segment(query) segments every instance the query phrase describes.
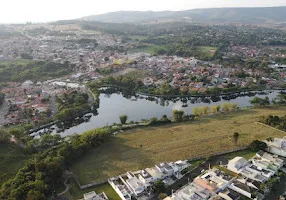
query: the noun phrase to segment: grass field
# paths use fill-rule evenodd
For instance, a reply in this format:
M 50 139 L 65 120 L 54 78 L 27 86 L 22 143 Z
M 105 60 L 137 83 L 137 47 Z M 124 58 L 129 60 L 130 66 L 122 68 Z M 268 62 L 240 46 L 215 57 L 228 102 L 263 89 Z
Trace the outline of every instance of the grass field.
M 118 175 L 130 170 L 137 170 L 152 166 L 160 162 L 167 161 L 175 161 L 180 159 L 184 159 L 201 156 L 206 156 L 215 153 L 236 148 L 239 146 L 246 146 L 256 139 L 265 139 L 268 137 L 281 137 L 286 135 L 279 131 L 253 123 L 257 121 L 260 115 L 285 115 L 286 107 L 277 107 L 273 108 L 258 108 L 254 109 L 221 114 L 210 117 L 204 117 L 192 122 L 179 124 L 174 124 L 158 127 L 151 127 L 133 130 L 124 133 L 111 138 L 111 139 L 99 147 L 89 152 L 80 160 L 70 167 L 82 185 L 95 181 L 105 180 L 110 177 Z M 240 136 L 237 147 L 234 145 L 231 139 L 234 132 L 239 132 Z M 249 152 L 249 156 L 246 151 L 246 158 L 252 157 L 253 153 Z
M 0 144 L 0 186 L 1 186 L 3 182 L 7 181 L 8 179 L 13 178 L 19 169 L 23 166 L 24 162 L 27 158 L 27 156 L 23 153 L 23 149 L 15 145 L 11 144 Z
M 215 54 L 217 50 L 217 48 L 215 47 L 205 46 L 201 46 L 197 48 L 199 49 L 199 51 L 205 56 L 209 58 L 212 58 Z
M 108 196 L 109 200 L 120 200 L 120 198 L 112 187 L 107 183 L 97 186 L 82 190 L 81 191 L 75 181 L 72 181 L 68 184 L 70 185 L 70 189 L 64 196 L 68 197 L 71 200 L 76 200 L 81 199 L 83 198 L 83 194 L 93 191 L 94 191 L 98 194 L 104 192 Z

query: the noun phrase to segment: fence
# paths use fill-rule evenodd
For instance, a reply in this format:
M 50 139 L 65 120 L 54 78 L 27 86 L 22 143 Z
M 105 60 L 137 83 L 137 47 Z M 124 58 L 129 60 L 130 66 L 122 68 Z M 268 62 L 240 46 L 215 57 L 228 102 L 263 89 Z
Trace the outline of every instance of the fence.
M 237 149 L 223 151 L 218 153 L 206 155 L 206 156 L 197 157 L 193 158 L 187 159 L 189 162 L 194 161 L 205 159 L 209 157 L 212 157 L 224 155 L 230 153 L 236 152 L 248 149 L 248 147 L 244 146 L 246 147 L 235 148 Z
M 236 152 L 248 149 L 248 147 L 240 147 L 242 148 L 238 148 L 231 150 L 224 151 L 217 153 L 205 156 L 198 157 L 187 159 L 189 161 L 194 161 L 198 160 L 205 159 L 208 157 L 212 157 L 224 155 L 230 153 Z M 84 189 L 95 186 L 103 184 L 108 182 L 108 180 L 101 181 L 97 182 L 93 182 L 85 185 L 81 185 L 75 177 L 74 178 L 75 180 L 80 188 L 80 189 Z M 137 173 L 141 171 L 142 170 L 139 170 L 135 172 L 133 173 Z

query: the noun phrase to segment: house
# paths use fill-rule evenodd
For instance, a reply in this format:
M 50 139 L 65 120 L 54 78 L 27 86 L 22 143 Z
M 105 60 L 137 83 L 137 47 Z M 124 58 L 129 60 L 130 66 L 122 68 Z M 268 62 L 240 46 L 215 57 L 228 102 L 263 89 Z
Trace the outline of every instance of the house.
M 284 162 L 285 161 L 277 156 L 278 155 L 273 155 L 269 153 L 262 151 L 260 151 L 256 153 L 256 157 L 261 158 L 261 159 L 269 162 L 280 168 L 283 166 Z
M 271 172 L 276 173 L 280 168 L 280 167 L 274 164 L 267 160 L 261 160 L 263 159 L 259 157 L 255 157 L 251 159 L 252 163 L 258 167 L 258 168 L 273 171 Z
M 150 185 L 154 184 L 155 180 L 156 181 L 151 174 L 148 173 L 147 170 L 143 169 L 145 170 L 141 170 L 141 172 L 138 176 L 139 180 L 141 180 L 145 186 L 145 187 L 149 187 Z
M 109 184 L 112 186 L 112 187 L 117 193 L 122 200 L 131 200 L 132 194 L 132 193 L 128 187 L 124 184 L 124 181 L 121 176 L 117 176 L 119 177 L 115 177 L 108 179 Z
M 26 80 L 28 81 L 23 82 L 21 86 L 23 88 L 30 88 L 34 83 L 30 80 Z
M 167 163 L 161 163 L 157 165 L 155 165 L 155 166 L 159 172 L 163 173 L 167 176 L 170 176 L 174 174 L 174 169 Z
M 227 187 L 230 189 L 248 198 L 252 199 L 256 199 L 257 198 L 252 195 L 257 191 L 257 188 L 251 187 L 248 185 L 241 182 L 237 180 L 235 180 Z
M 220 170 L 214 169 L 210 170 L 209 169 L 206 173 L 201 176 L 199 176 L 196 178 L 195 178 L 193 182 L 208 190 L 217 194 L 218 193 L 225 189 L 230 183 L 232 181 L 233 177 L 231 177 L 223 173 Z
M 223 199 L 226 200 L 238 200 L 240 199 L 240 195 L 238 193 L 231 189 L 227 188 L 217 194 Z
M 82 200 L 108 200 L 108 198 L 104 192 L 100 194 L 97 194 L 93 191 L 85 194 L 84 195 L 84 199 Z
M 232 171 L 238 174 L 240 169 L 246 165 L 247 161 L 247 160 L 241 157 L 237 157 L 233 159 L 228 162 L 227 168 Z
M 268 148 L 268 152 L 284 157 L 286 157 L 286 139 L 285 137 L 283 138 L 275 138 L 271 141 L 265 141 L 266 145 L 267 143 Z
M 168 198 L 168 197 L 163 200 L 166 200 L 205 200 L 209 200 L 218 199 L 218 195 L 215 194 L 195 183 L 191 183 L 176 191 L 176 193 L 173 193 L 171 197 Z
M 267 169 L 264 169 L 256 165 L 251 161 L 247 162 L 244 158 L 240 157 L 233 158 L 235 159 L 230 160 L 227 166 L 228 169 L 236 173 L 244 176 L 253 180 L 263 183 L 265 182 L 275 174 L 275 172 Z
M 127 186 L 136 197 L 140 196 L 144 193 L 145 189 L 145 187 L 144 183 L 140 180 L 131 172 L 127 172 L 127 177 L 129 178 L 125 180 Z

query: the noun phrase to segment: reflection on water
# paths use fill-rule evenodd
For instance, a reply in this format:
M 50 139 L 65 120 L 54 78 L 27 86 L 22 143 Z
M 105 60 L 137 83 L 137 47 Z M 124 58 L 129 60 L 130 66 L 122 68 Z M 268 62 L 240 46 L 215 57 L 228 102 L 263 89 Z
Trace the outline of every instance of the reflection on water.
M 108 94 L 102 93 L 100 96 L 100 106 L 98 110 L 98 115 L 92 115 L 87 123 L 86 120 L 78 125 L 71 128 L 67 129 L 60 134 L 63 136 L 69 135 L 75 133 L 81 133 L 91 129 L 101 127 L 115 123 L 120 123 L 119 118 L 120 115 L 124 114 L 128 115 L 129 121 L 140 121 L 143 119 L 149 119 L 153 117 L 161 118 L 163 115 L 172 116 L 172 110 L 177 109 L 184 110 L 186 114 L 191 114 L 194 107 L 214 105 L 215 104 L 217 105 L 226 102 L 230 102 L 238 104 L 239 107 L 246 107 L 251 106 L 249 101 L 255 96 L 263 98 L 268 96 L 270 100 L 274 99 L 280 91 L 265 91 L 263 92 L 251 92 L 226 96 L 198 97 L 187 97 L 182 99 L 178 98 L 171 98 L 173 99 L 163 98 L 149 97 L 141 95 L 132 95 L 124 93 L 119 92 L 110 94 L 111 92 L 106 93 Z

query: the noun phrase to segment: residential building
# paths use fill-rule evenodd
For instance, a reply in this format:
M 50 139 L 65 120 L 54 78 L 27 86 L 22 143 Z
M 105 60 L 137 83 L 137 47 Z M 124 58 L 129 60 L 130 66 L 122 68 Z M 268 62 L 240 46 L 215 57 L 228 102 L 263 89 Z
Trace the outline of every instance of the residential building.
M 97 194 L 93 191 L 85 194 L 84 195 L 84 199 L 81 200 L 108 200 L 108 198 L 104 192 L 100 194 Z
M 143 182 L 136 177 L 132 172 L 127 172 L 127 177 L 129 178 L 125 180 L 126 182 L 127 187 L 129 188 L 134 195 L 138 197 L 139 196 L 140 196 L 144 193 L 146 188 Z
M 271 141 L 265 141 L 268 147 L 268 152 L 284 157 L 286 157 L 286 137 L 282 138 L 275 138 Z

